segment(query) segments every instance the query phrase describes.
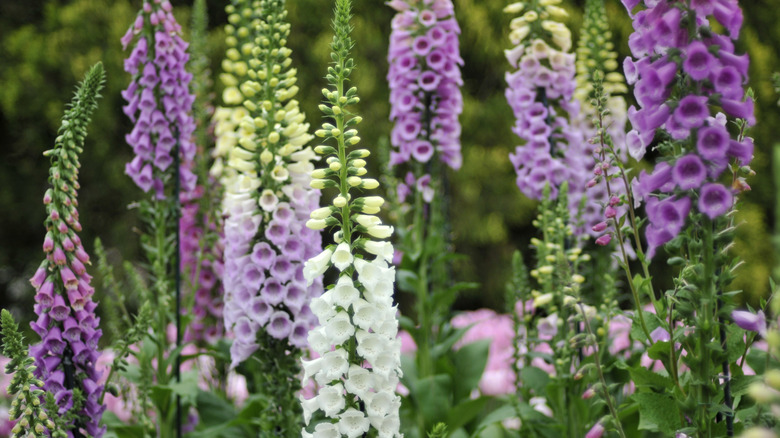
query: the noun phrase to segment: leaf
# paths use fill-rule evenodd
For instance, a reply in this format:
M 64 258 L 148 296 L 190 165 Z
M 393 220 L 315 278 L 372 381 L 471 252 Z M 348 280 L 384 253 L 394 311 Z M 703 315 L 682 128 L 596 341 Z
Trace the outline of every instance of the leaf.
M 660 360 L 665 360 L 669 357 L 670 351 L 670 342 L 666 341 L 658 341 L 646 350 L 648 355 L 651 359 Z
M 481 432 L 489 426 L 495 423 L 500 422 L 515 415 L 516 413 L 514 407 L 509 404 L 506 404 L 493 411 L 484 418 L 479 424 L 472 435 L 472 438 L 482 437 Z
M 425 424 L 432 425 L 441 421 L 445 421 L 451 406 L 452 380 L 450 375 L 446 374 L 439 374 L 417 380 L 414 385 L 417 390 L 413 395 L 416 399 L 418 408 L 425 419 Z
M 631 338 L 640 342 L 646 340 L 647 338 L 642 328 L 637 314 L 634 315 L 630 332 Z M 656 314 L 646 311 L 642 311 L 642 314 L 647 325 L 647 329 L 650 333 L 662 324 L 661 322 Z
M 543 394 L 546 387 L 550 379 L 548 373 L 537 367 L 531 366 L 525 366 L 520 371 L 520 378 L 523 386 L 530 389 L 537 394 Z
M 672 380 L 668 377 L 659 374 L 641 366 L 637 366 L 629 369 L 631 379 L 637 387 L 649 387 L 655 389 L 662 389 L 671 388 L 673 384 Z
M 456 369 L 455 392 L 455 400 L 460 400 L 467 397 L 474 388 L 476 388 L 481 378 L 487 363 L 491 341 L 488 338 L 467 344 L 454 353 L 454 364 Z
M 209 391 L 199 390 L 197 395 L 196 404 L 198 412 L 200 424 L 204 426 L 211 426 L 228 422 L 237 416 L 237 412 L 235 408 L 232 404 Z
M 447 425 L 449 429 L 459 429 L 481 413 L 490 398 L 488 397 L 482 396 L 476 399 L 469 399 L 457 405 L 449 412 L 448 416 Z
M 405 292 L 413 293 L 417 290 L 417 286 L 419 282 L 419 278 L 417 274 L 411 270 L 405 269 L 401 269 L 397 271 L 396 278 L 399 289 Z
M 452 349 L 453 345 L 471 328 L 471 325 L 454 330 L 451 334 L 438 344 L 434 345 L 431 350 L 431 354 L 432 358 L 437 358 L 445 354 Z
M 643 430 L 656 431 L 661 432 L 668 436 L 673 435 L 675 431 L 680 425 L 680 413 L 679 408 L 671 396 L 665 394 L 645 392 L 646 393 L 636 393 L 631 398 L 637 402 L 639 407 L 640 422 L 638 429 Z

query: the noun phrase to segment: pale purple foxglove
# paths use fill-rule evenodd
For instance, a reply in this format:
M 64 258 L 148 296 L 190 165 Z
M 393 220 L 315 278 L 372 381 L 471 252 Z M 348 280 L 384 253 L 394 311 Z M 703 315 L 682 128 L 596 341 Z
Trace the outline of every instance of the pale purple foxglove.
M 575 56 L 569 52 L 571 48 L 571 34 L 566 26 L 555 20 L 567 16 L 566 11 L 550 2 L 539 4 L 535 2 L 517 2 L 505 7 L 505 13 L 522 14 L 511 21 L 509 38 L 514 47 L 505 53 L 512 68 L 517 70 L 506 74 L 507 88 L 506 97 L 517 121 L 511 130 L 524 142 L 509 157 L 517 174 L 517 184 L 523 194 L 534 199 L 541 199 L 546 186 L 550 187 L 550 198 L 557 198 L 559 188 L 564 182 L 568 182 L 569 205 L 573 222 L 576 222 L 577 212 L 595 162 L 593 158 L 594 146 L 587 142 L 583 130 L 574 125 L 580 111 L 580 103 L 574 98 L 575 84 Z M 591 213 L 599 213 L 595 207 Z M 580 234 L 585 229 L 577 229 Z
M 307 284 L 304 262 L 321 251 L 321 234 L 304 226 L 310 213 L 319 206 L 320 192 L 311 188 L 309 174 L 314 168 L 311 161 L 317 157 L 306 145 L 312 137 L 308 132 L 309 126 L 294 97 L 297 91 L 295 69 L 290 68 L 290 51 L 285 45 L 290 26 L 280 19 L 284 13 L 283 2 L 265 2 L 252 6 L 247 2 L 237 2 L 228 8 L 230 24 L 227 28 L 229 49 L 222 66 L 228 73 L 222 78 L 229 87 L 222 97 L 227 105 L 241 104 L 241 109 L 218 109 L 218 149 L 225 147 L 221 179 L 226 191 L 223 203 L 225 244 L 224 249 L 224 320 L 226 330 L 237 334 L 231 348 L 232 365 L 236 366 L 259 348 L 258 336 L 261 331 L 296 348 L 303 348 L 307 345 L 305 333 L 318 322 L 309 307 L 310 300 L 322 293 L 322 278 L 314 278 Z M 246 40 L 241 51 L 251 54 L 248 59 L 239 54 L 237 43 Z M 268 40 L 268 44 L 254 44 L 262 39 Z

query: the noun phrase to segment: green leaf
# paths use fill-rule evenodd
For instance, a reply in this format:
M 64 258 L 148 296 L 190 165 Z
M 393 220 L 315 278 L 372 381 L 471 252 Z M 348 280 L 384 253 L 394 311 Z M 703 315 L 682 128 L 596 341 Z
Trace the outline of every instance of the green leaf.
M 548 373 L 537 367 L 531 366 L 525 366 L 520 371 L 520 378 L 523 386 L 532 390 L 537 394 L 543 394 L 546 387 L 550 379 Z
M 406 269 L 401 269 L 397 271 L 396 278 L 399 289 L 405 292 L 413 293 L 417 290 L 417 286 L 419 282 L 419 278 L 417 274 L 413 271 Z
M 648 355 L 651 359 L 660 360 L 665 360 L 669 357 L 670 351 L 670 342 L 666 341 L 658 341 L 646 350 Z
M 642 366 L 638 366 L 629 369 L 631 379 L 637 387 L 650 387 L 654 389 L 662 389 L 671 388 L 673 384 L 672 380 L 668 377 L 662 375 L 652 371 Z
M 162 408 L 167 409 L 172 397 L 173 391 L 171 387 L 167 385 L 155 385 L 150 388 L 150 398 L 155 406 Z
M 640 416 L 639 429 L 653 431 L 661 432 L 668 436 L 673 435 L 675 431 L 680 425 L 680 413 L 679 408 L 672 397 L 666 394 L 644 392 L 646 393 L 636 393 L 631 398 L 638 403 Z
M 425 420 L 426 424 L 431 425 L 441 421 L 445 421 L 448 413 L 451 407 L 452 380 L 450 375 L 446 374 L 441 374 L 423 378 L 416 381 L 414 386 L 418 389 L 413 396 L 416 398 L 418 408 L 422 413 Z
M 455 400 L 460 400 L 467 397 L 473 389 L 477 387 L 486 366 L 491 342 L 488 338 L 467 344 L 454 353 L 454 364 L 456 369 L 455 392 Z
M 642 328 L 638 317 L 636 313 L 633 319 L 630 334 L 632 339 L 637 340 L 641 342 L 647 339 L 647 338 Z M 642 314 L 646 323 L 648 332 L 653 333 L 651 332 L 661 325 L 661 322 L 656 314 L 646 311 L 642 311 Z
M 481 432 L 489 426 L 502 421 L 515 415 L 516 415 L 514 407 L 509 404 L 506 404 L 488 414 L 479 424 L 472 435 L 472 438 L 482 437 Z
M 199 390 L 197 395 L 196 404 L 199 416 L 199 422 L 204 426 L 220 425 L 230 421 L 237 416 L 237 412 L 234 406 L 227 401 L 222 399 L 212 392 L 208 391 Z
M 480 414 L 483 410 L 487 401 L 491 398 L 482 396 L 476 399 L 468 399 L 455 406 L 449 413 L 448 416 L 447 425 L 449 429 L 459 429 Z
M 431 350 L 431 354 L 432 358 L 437 358 L 445 354 L 451 350 L 453 346 L 471 327 L 471 325 L 469 326 L 463 327 L 455 330 L 447 337 L 439 343 L 433 346 Z

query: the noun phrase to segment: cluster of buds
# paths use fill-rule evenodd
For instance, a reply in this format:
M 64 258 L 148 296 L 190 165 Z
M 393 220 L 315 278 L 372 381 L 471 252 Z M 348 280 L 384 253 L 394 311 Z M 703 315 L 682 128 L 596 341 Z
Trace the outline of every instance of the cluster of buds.
M 94 312 L 98 304 L 92 300 L 94 289 L 90 284 L 91 277 L 85 269 L 90 260 L 77 233 L 81 231 L 77 207 L 78 175 L 79 167 L 78 154 L 82 152 L 89 122 L 104 82 L 103 64 L 96 64 L 86 75 L 63 119 L 54 148 L 44 153 L 52 162 L 48 179 L 52 187 L 46 191 L 43 201 L 47 212 L 45 223 L 47 233 L 42 247 L 46 257 L 30 281 L 36 291 L 34 308 L 37 318 L 30 326 L 43 340 L 30 348 L 30 353 L 35 359 L 35 376 L 43 381 L 43 388 L 54 395 L 61 414 L 73 408 L 73 389 L 81 390 L 86 400 L 73 427 L 85 430 L 91 437 L 100 437 L 106 429 L 98 425 L 105 407 L 98 402 L 104 387 L 98 383 L 101 373 L 97 371 L 98 345 L 102 332 L 98 327 L 99 319 Z
M 378 185 L 376 180 L 364 177 L 369 150 L 358 149 L 347 152 L 348 147 L 356 145 L 361 141 L 355 128 L 361 119 L 346 108 L 359 102 L 356 87 L 343 92 L 345 83 L 354 66 L 349 53 L 352 43 L 350 36 L 351 0 L 338 0 L 336 4 L 335 33 L 332 45 L 334 65 L 328 69 L 327 79 L 332 88 L 322 90 L 327 103 L 319 107 L 333 123 L 324 123 L 316 135 L 335 142 L 335 147 L 323 144 L 314 149 L 326 158 L 327 167 L 313 171 L 312 186 L 319 188 L 338 188 L 338 194 L 330 205 L 314 211 L 307 226 L 316 229 L 335 228 L 334 236 L 335 244 L 307 262 L 304 275 L 309 283 L 333 266 L 338 270 L 338 279 L 334 287 L 312 301 L 311 307 L 321 326 L 310 331 L 308 338 L 310 347 L 319 357 L 303 363 L 305 383 L 312 377 L 319 385 L 316 396 L 309 399 L 300 398 L 307 427 L 315 411 L 321 410 L 327 419 L 315 425 L 312 432 L 304 428 L 302 432 L 303 437 L 346 436 L 350 438 L 365 436 L 371 429 L 381 438 L 400 438 L 400 397 L 395 393 L 400 377 L 400 342 L 393 296 L 395 269 L 388 265 L 394 253 L 391 242 L 374 240 L 389 238 L 393 230 L 376 216 L 383 202 L 382 198 L 373 196 L 352 198 L 351 192 L 361 189 L 375 189 Z
M 235 335 L 230 355 L 234 366 L 246 359 L 258 348 L 258 331 L 262 329 L 274 339 L 287 340 L 292 347 L 305 348 L 308 330 L 317 322 L 309 307 L 310 300 L 322 292 L 321 279 L 308 288 L 304 279 L 304 261 L 317 254 L 322 245 L 320 232 L 304 227 L 310 212 L 319 206 L 320 193 L 309 186 L 315 153 L 306 145 L 312 137 L 308 132 L 309 126 L 294 97 L 297 92 L 295 69 L 291 68 L 290 50 L 285 46 L 291 25 L 285 22 L 286 12 L 282 0 L 264 0 L 250 5 L 248 1 L 238 1 L 230 9 L 229 38 L 237 36 L 248 39 L 239 49 L 250 59 L 244 64 L 235 47 L 230 47 L 227 54 L 245 112 L 237 127 L 237 134 L 229 134 L 237 140 L 227 154 L 223 176 L 225 191 L 223 210 L 225 215 L 224 290 L 224 319 L 226 329 Z

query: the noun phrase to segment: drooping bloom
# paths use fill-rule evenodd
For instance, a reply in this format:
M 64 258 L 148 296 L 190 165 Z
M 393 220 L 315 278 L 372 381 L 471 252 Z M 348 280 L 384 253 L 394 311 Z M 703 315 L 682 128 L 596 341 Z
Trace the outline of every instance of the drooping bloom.
M 92 300 L 94 290 L 90 283 L 92 277 L 85 270 L 90 261 L 78 235 L 81 229 L 77 207 L 78 173 L 79 166 L 78 155 L 83 149 L 86 129 L 104 81 L 102 64 L 98 64 L 89 71 L 65 114 L 53 149 L 45 153 L 52 161 L 49 180 L 52 185 L 43 197 L 47 213 L 45 223 L 47 233 L 43 244 L 46 257 L 30 281 L 36 291 L 34 308 L 37 318 L 30 326 L 41 338 L 41 342 L 29 348 L 30 354 L 35 358 L 36 376 L 44 382 L 44 388 L 56 397 L 61 414 L 72 408 L 73 389 L 81 390 L 86 400 L 73 423 L 74 427 L 98 438 L 106 431 L 98 425 L 105 407 L 98 402 L 104 387 L 99 384 L 100 373 L 96 369 L 98 345 L 102 332 L 99 328 L 99 319 L 95 313 L 97 303 Z
M 337 269 L 339 278 L 334 287 L 312 301 L 311 308 L 321 325 L 308 333 L 309 345 L 320 357 L 303 361 L 304 383 L 312 377 L 319 385 L 317 396 L 307 399 L 301 398 L 305 424 L 309 426 L 313 412 L 321 410 L 328 420 L 302 430 L 302 437 L 333 436 L 361 437 L 373 429 L 379 437 L 400 438 L 400 397 L 395 393 L 400 377 L 400 342 L 393 296 L 395 269 L 387 263 L 393 258 L 392 244 L 378 240 L 390 237 L 392 228 L 382 224 L 377 214 L 384 200 L 375 196 L 351 197 L 350 190 L 377 188 L 377 180 L 353 175 L 350 169 L 365 169 L 365 159 L 370 154 L 367 149 L 346 150 L 360 142 L 356 128 L 343 131 L 330 123 L 324 123 L 315 135 L 336 140 L 336 147 L 321 144 L 314 151 L 326 156 L 329 168 L 314 170 L 312 185 L 316 187 L 339 187 L 339 193 L 330 205 L 313 212 L 307 226 L 316 229 L 333 227 L 335 244 L 307 262 L 303 273 L 310 284 L 316 276 L 329 269 Z M 345 108 L 358 102 L 356 87 L 345 90 L 344 84 L 352 69 L 350 28 L 351 0 L 336 0 L 335 36 L 332 45 L 335 74 L 327 75 L 331 87 L 323 91 L 328 105 L 322 105 L 323 112 L 338 126 L 353 126 L 361 121 Z
M 555 5 L 560 2 L 556 0 L 538 4 L 534 2 L 517 2 L 506 7 L 505 12 L 514 14 L 523 13 L 511 21 L 510 41 L 516 46 L 504 53 L 515 71 L 506 74 L 507 83 L 506 96 L 517 120 L 512 130 L 524 141 L 509 157 L 517 173 L 517 184 L 521 191 L 530 198 L 541 199 L 545 186 L 550 186 L 550 197 L 555 198 L 562 183 L 569 182 L 569 198 L 572 221 L 576 223 L 577 211 L 595 162 L 593 158 L 594 146 L 587 142 L 583 131 L 571 123 L 578 118 L 580 107 L 579 102 L 573 98 L 575 89 L 575 56 L 571 52 L 571 33 L 566 26 L 555 20 L 567 16 L 566 11 Z M 592 213 L 598 214 L 598 209 Z
M 629 108 L 629 117 L 634 129 L 628 133 L 630 154 L 640 159 L 662 129 L 681 146 L 682 152 L 659 163 L 653 172 L 640 175 L 636 194 L 648 202 L 648 216 L 651 209 L 649 196 L 664 199 L 654 205 L 660 206 L 670 199 L 674 204 L 681 200 L 713 220 L 731 210 L 735 193 L 720 182 L 720 176 L 733 160 L 746 167 L 752 159 L 753 144 L 750 138 L 741 136 L 733 141 L 727 127 L 727 118 L 744 119 L 747 127 L 754 123 L 752 98 L 745 96 L 743 85 L 747 79 L 748 55 L 735 55 L 733 40 L 738 37 L 742 22 L 742 13 L 736 0 L 719 0 L 712 2 L 691 2 L 690 6 L 667 0 L 632 2 L 626 5 L 632 17 L 635 31 L 628 40 L 634 57 L 625 59 L 624 66 L 629 82 L 635 85 L 634 93 L 640 108 Z M 656 248 L 674 238 L 679 232 L 685 217 L 668 220 L 668 214 L 676 215 L 675 209 L 665 208 L 663 214 L 653 214 L 647 229 L 648 255 L 652 256 Z M 728 36 L 715 33 L 710 25 L 711 20 L 719 22 L 728 32 Z M 634 13 L 640 4 L 645 8 Z
M 127 47 L 137 35 L 137 41 L 124 65 L 125 71 L 132 75 L 132 81 L 122 94 L 127 103 L 122 109 L 134 124 L 133 130 L 124 138 L 133 149 L 135 155 L 132 161 L 126 164 L 125 171 L 144 192 L 153 189 L 157 199 L 166 199 L 165 182 L 176 171 L 171 167 L 176 161 L 176 150 L 179 155 L 179 184 L 183 192 L 192 192 L 196 184 L 196 178 L 192 170 L 196 148 L 192 137 L 195 127 L 192 115 L 192 105 L 195 98 L 189 91 L 189 84 L 193 76 L 184 69 L 189 57 L 186 51 L 188 45 L 181 37 L 181 27 L 174 18 L 170 1 L 154 2 L 146 0 L 135 21 L 122 39 L 123 49 Z
M 390 86 L 391 120 L 395 122 L 390 141 L 394 147 L 390 155 L 390 165 L 394 166 L 409 162 L 428 163 L 432 160 L 439 160 L 456 170 L 461 167 L 460 136 L 461 128 L 458 117 L 462 110 L 461 80 L 460 65 L 464 64 L 460 56 L 458 36 L 460 32 L 451 0 L 406 0 L 387 3 L 399 12 L 393 20 L 388 57 L 389 69 L 387 77 Z M 414 190 L 417 184 L 405 182 L 405 188 Z M 431 178 L 426 174 L 413 175 L 415 179 Z
M 295 69 L 290 68 L 290 50 L 284 45 L 290 28 L 283 20 L 284 2 L 263 1 L 256 9 L 246 0 L 228 8 L 230 24 L 227 29 L 229 48 L 223 67 L 233 74 L 235 92 L 224 94 L 231 99 L 242 98 L 243 111 L 232 111 L 230 118 L 242 113 L 235 130 L 220 132 L 229 139 L 217 147 L 230 146 L 225 158 L 222 180 L 226 189 L 223 203 L 225 243 L 224 252 L 224 320 L 226 329 L 236 335 L 230 352 L 233 366 L 248 358 L 258 347 L 258 333 L 262 330 L 273 338 L 288 341 L 292 347 L 306 347 L 306 333 L 317 322 L 309 306 L 310 300 L 322 293 L 321 278 L 308 287 L 304 279 L 304 262 L 321 251 L 321 234 L 304 226 L 310 212 L 318 207 L 320 194 L 309 186 L 315 153 L 306 144 L 310 141 L 309 126 L 294 97 L 297 91 Z M 247 40 L 239 49 L 253 56 L 245 62 L 237 53 L 238 36 Z M 256 40 L 267 40 L 269 44 L 255 44 Z

